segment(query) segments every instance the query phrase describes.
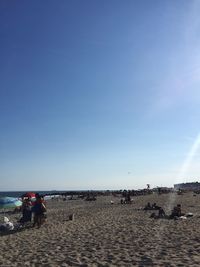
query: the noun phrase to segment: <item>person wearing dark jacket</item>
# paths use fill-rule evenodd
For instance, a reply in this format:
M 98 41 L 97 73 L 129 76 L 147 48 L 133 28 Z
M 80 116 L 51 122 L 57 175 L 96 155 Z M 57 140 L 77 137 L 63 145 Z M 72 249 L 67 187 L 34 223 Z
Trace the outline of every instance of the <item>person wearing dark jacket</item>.
M 38 228 L 44 223 L 45 219 L 45 217 L 46 207 L 42 198 L 39 194 L 36 194 L 36 200 L 34 205 L 32 209 L 32 211 L 34 214 L 34 218 L 33 227 L 38 226 Z
M 31 207 L 32 205 L 31 201 L 29 199 L 25 199 L 23 202 L 22 209 L 22 217 L 19 222 L 22 224 L 24 224 L 28 222 L 31 222 L 32 216 L 32 207 Z

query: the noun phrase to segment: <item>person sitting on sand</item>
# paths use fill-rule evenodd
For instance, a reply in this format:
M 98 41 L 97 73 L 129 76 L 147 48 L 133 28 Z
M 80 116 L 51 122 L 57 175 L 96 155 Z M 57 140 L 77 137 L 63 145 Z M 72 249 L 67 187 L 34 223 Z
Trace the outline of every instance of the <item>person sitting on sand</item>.
M 36 200 L 34 205 L 32 209 L 32 210 L 34 214 L 34 220 L 33 227 L 38 226 L 38 228 L 43 224 L 45 220 L 45 216 L 46 208 L 44 204 L 43 200 L 39 194 L 36 194 Z
M 126 196 L 125 200 L 126 204 L 130 204 L 131 202 L 131 198 L 130 191 Z
M 181 206 L 179 203 L 178 205 L 174 207 L 170 216 L 170 218 L 174 218 L 183 216 L 184 215 L 181 210 Z
M 161 206 L 159 209 L 158 216 L 160 218 L 164 218 L 166 215 L 164 210 Z
M 172 211 L 170 217 L 172 219 L 176 217 L 178 217 L 177 206 L 175 206 Z
M 158 217 L 154 211 L 150 216 L 149 218 L 152 218 L 157 219 Z
M 158 204 L 154 203 L 152 206 L 153 209 L 158 210 L 159 210 L 160 207 L 156 205 Z
M 178 204 L 176 210 L 177 208 L 177 213 L 178 215 L 177 216 L 179 217 L 183 215 L 181 211 L 181 204 Z
M 152 207 L 149 201 L 146 206 L 145 205 L 144 210 L 152 210 Z

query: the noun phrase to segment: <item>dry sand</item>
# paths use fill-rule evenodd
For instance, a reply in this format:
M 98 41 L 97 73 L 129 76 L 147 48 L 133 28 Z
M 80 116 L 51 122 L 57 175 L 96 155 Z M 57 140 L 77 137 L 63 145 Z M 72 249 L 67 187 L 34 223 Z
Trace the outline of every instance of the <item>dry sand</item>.
M 184 212 L 192 212 L 194 216 L 185 220 L 149 219 L 151 212 L 140 210 L 148 201 L 152 203 L 155 202 L 164 208 L 168 207 L 170 194 L 159 196 L 155 194 L 147 196 L 134 197 L 134 204 L 120 205 L 120 198 L 110 197 L 98 197 L 97 201 L 93 202 L 89 202 L 82 200 L 60 201 L 50 200 L 47 202 L 48 212 L 48 221 L 39 229 L 31 228 L 8 235 L 0 236 L 0 266 L 74 266 L 200 266 L 200 195 L 194 197 L 192 193 L 188 193 L 181 196 L 177 195 L 175 200 L 175 204 L 180 203 Z M 68 221 L 68 216 L 72 213 L 76 214 L 74 221 Z M 16 221 L 20 216 L 15 214 L 10 216 L 11 221 Z M 114 204 L 109 203 L 113 200 Z

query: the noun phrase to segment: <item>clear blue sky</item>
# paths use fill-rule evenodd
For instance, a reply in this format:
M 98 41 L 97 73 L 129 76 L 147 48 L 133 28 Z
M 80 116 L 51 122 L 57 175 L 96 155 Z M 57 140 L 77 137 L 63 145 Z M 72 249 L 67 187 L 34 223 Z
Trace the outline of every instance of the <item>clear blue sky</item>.
M 0 173 L 1 190 L 101 189 L 144 188 L 148 182 L 153 186 L 159 185 L 170 186 L 175 182 L 200 179 L 198 143 L 200 112 L 200 2 L 191 0 L 174 1 L 146 0 L 83 0 L 13 1 L 1 0 L 0 5 Z M 192 156 L 190 151 L 196 140 L 197 145 Z

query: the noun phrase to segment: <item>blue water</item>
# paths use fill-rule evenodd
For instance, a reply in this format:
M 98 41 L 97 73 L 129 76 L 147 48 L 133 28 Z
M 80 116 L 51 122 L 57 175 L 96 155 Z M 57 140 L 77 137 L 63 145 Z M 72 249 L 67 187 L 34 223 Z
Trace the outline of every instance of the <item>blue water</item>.
M 6 197 L 4 196 L 13 197 L 17 197 L 17 198 L 21 196 L 28 191 L 9 191 L 11 192 L 7 191 L 8 192 L 4 191 L 2 192 L 0 192 L 0 197 Z M 42 195 L 54 194 L 55 192 L 55 194 L 65 192 L 63 191 L 38 191 L 36 192 Z
M 64 191 L 58 190 L 52 190 L 50 191 L 0 191 L 0 197 L 6 197 L 4 196 L 11 197 L 16 197 L 16 198 L 20 197 L 27 192 L 31 192 L 38 193 L 41 195 L 56 195 L 62 193 L 69 193 L 71 194 L 73 192 L 76 194 L 80 192 L 80 193 L 84 192 L 88 192 L 88 190 L 62 190 Z M 94 192 L 97 190 L 90 190 Z

